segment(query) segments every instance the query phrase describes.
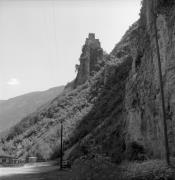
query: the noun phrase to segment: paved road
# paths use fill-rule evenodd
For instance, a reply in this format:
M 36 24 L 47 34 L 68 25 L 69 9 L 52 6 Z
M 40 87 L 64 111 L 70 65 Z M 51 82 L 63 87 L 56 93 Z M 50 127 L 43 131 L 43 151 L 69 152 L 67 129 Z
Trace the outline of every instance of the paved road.
M 0 180 L 61 180 L 62 178 L 62 172 L 59 171 L 59 167 L 48 163 L 38 163 L 34 165 L 25 165 L 22 167 L 14 167 L 8 168 L 10 167 L 4 168 L 0 168 Z

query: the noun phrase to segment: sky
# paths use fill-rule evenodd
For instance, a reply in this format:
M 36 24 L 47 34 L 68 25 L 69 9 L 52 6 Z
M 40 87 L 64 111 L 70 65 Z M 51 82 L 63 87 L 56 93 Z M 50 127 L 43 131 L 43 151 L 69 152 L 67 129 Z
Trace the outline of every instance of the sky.
M 101 45 L 104 50 L 109 53 L 119 41 L 129 27 L 139 18 L 140 6 L 140 0 L 0 0 L 0 100 L 8 99 L 23 94 L 35 91 L 42 91 L 57 86 L 66 84 L 71 81 L 76 77 L 75 68 L 75 64 L 79 64 L 79 58 L 81 53 L 81 49 L 89 33 L 96 33 L 96 38 L 100 39 Z

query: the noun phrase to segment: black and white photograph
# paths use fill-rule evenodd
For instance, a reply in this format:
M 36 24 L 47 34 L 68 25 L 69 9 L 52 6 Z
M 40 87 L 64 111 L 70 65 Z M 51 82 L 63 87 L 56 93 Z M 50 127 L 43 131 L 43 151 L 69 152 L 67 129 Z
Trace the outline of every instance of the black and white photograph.
M 0 180 L 175 180 L 175 0 L 0 0 Z

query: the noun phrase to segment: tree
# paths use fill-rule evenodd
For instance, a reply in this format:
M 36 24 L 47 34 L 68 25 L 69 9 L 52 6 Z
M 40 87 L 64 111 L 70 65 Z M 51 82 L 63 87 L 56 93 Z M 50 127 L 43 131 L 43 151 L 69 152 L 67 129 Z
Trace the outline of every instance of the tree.
M 80 67 L 80 65 L 76 64 L 75 67 L 75 72 L 78 72 Z

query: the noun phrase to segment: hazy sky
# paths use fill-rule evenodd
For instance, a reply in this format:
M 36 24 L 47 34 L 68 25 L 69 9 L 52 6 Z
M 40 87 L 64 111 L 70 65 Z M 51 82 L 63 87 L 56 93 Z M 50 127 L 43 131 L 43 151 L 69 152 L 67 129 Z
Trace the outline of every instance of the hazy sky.
M 140 0 L 58 0 L 0 0 L 0 99 L 7 99 L 19 95 L 33 91 L 38 91 L 65 84 L 75 78 L 75 64 L 79 63 L 79 57 L 81 52 L 81 48 L 89 32 L 95 33 L 96 37 L 100 39 L 102 47 L 105 51 L 110 52 L 116 43 L 120 40 L 122 36 L 132 23 L 136 21 L 139 17 L 140 5 Z

